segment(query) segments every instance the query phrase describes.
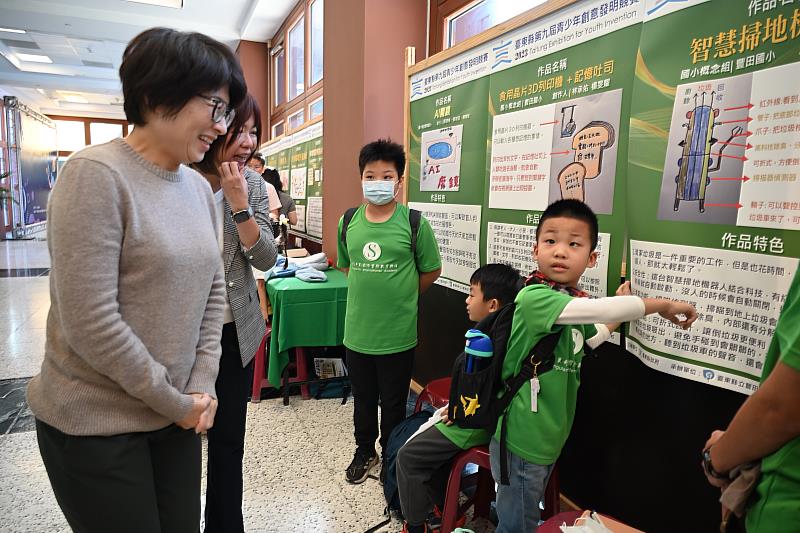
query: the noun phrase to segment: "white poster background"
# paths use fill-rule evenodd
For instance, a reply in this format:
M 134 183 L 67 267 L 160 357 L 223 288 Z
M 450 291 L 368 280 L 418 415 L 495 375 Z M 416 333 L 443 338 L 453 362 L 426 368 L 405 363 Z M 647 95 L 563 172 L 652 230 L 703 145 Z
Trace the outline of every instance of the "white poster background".
M 553 131 L 554 105 L 548 105 L 495 116 L 493 120 L 489 184 L 489 208 L 544 211 L 548 204 L 550 171 Z
M 308 198 L 307 202 L 306 221 L 306 233 L 315 237 L 322 237 L 322 203 L 322 197 L 312 197 L 314 196 Z
M 628 348 L 647 365 L 667 373 L 747 394 L 752 393 L 757 387 L 767 350 L 784 301 L 798 264 L 798 259 L 744 252 L 631 240 L 631 278 L 634 294 L 644 297 L 653 297 L 687 301 L 695 305 L 700 317 L 686 332 L 657 315 L 651 315 L 631 323 Z
M 408 206 L 421 212 L 431 225 L 437 240 L 442 261 L 442 275 L 436 283 L 465 293 L 469 293 L 469 280 L 473 272 L 480 266 L 479 249 L 481 205 L 441 204 L 409 202 Z
M 800 173 L 800 159 L 797 148 L 800 144 L 800 129 L 795 128 L 800 111 L 798 88 L 800 84 L 800 62 L 752 73 L 751 102 L 754 106 L 748 114 L 753 120 L 746 124 L 747 129 L 756 134 L 746 137 L 741 137 L 737 142 L 754 145 L 746 153 L 747 159 L 743 166 L 743 176 L 750 177 L 749 181 L 742 183 L 740 193 L 741 208 L 737 210 L 737 225 L 756 227 L 800 230 L 800 182 L 797 178 Z
M 306 206 L 296 204 L 296 211 L 298 220 L 296 225 L 291 229 L 301 232 L 306 232 Z

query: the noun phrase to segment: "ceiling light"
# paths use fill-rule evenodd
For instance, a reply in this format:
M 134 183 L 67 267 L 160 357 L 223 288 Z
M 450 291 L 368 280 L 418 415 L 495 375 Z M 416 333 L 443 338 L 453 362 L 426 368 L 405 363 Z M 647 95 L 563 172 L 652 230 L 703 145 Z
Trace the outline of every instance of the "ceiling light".
M 54 63 L 48 56 L 42 55 L 32 54 L 16 53 L 17 58 L 18 58 L 22 61 L 30 62 L 43 63 Z
M 139 3 L 157 6 L 164 7 L 175 8 L 179 9 L 183 7 L 183 0 L 126 0 L 134 3 Z
M 88 99 L 83 96 L 79 94 L 69 93 L 63 93 L 63 92 L 59 94 L 61 94 L 64 100 L 70 103 L 85 104 L 89 103 Z
M 15 33 L 25 34 L 27 32 L 24 30 L 9 28 L 4 28 L 0 27 L 0 32 L 4 32 Z

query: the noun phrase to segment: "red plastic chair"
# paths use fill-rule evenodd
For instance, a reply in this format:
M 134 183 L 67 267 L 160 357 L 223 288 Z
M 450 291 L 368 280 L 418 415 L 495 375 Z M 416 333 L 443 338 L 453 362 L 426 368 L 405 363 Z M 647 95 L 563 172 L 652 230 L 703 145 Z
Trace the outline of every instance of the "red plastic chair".
M 251 395 L 251 403 L 259 403 L 261 392 L 264 388 L 280 388 L 280 383 L 276 387 L 270 383 L 266 376 L 267 351 L 269 343 L 269 338 L 271 334 L 271 324 L 267 323 L 265 335 L 254 357 L 253 376 Z M 289 363 L 290 367 L 294 367 L 296 372 L 296 376 L 289 379 L 290 383 L 297 381 L 306 381 L 308 376 L 305 353 L 300 347 L 294 350 L 295 356 L 295 361 Z M 301 393 L 303 399 L 310 399 L 310 394 L 308 385 L 300 385 Z
M 414 412 L 419 412 L 424 402 L 427 402 L 437 409 L 446 405 L 449 401 L 449 394 L 451 382 L 451 377 L 436 379 L 429 382 L 422 390 L 417 398 L 415 405 Z
M 490 457 L 488 446 L 478 446 L 464 451 L 457 455 L 452 465 L 448 481 L 444 507 L 442 511 L 442 526 L 441 531 L 453 531 L 457 526 L 457 520 L 474 504 L 474 516 L 489 517 L 490 502 L 495 499 L 495 484 L 491 474 Z M 547 520 L 558 513 L 560 505 L 558 471 L 557 465 L 550 476 L 544 495 L 544 509 L 541 515 L 541 520 Z M 466 480 L 472 482 L 473 476 L 477 476 L 475 483 L 477 484 L 474 496 L 459 506 L 460 493 Z M 462 477 L 462 473 L 466 464 L 476 464 L 479 468 L 478 473 Z

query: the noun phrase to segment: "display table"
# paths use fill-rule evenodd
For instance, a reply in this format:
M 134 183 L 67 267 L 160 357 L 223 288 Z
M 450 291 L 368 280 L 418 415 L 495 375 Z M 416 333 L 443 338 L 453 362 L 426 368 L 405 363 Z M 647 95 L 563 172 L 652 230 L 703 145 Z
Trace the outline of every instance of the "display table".
M 297 358 L 305 357 L 303 348 L 318 346 L 339 346 L 343 341 L 347 294 L 347 278 L 345 274 L 334 269 L 325 270 L 327 281 L 311 283 L 302 281 L 294 277 L 270 279 L 266 284 L 266 290 L 272 309 L 271 334 L 269 340 L 269 350 L 268 381 L 273 384 L 279 384 L 289 361 L 289 349 L 294 348 L 298 351 Z M 284 383 L 284 393 L 288 392 L 288 385 Z

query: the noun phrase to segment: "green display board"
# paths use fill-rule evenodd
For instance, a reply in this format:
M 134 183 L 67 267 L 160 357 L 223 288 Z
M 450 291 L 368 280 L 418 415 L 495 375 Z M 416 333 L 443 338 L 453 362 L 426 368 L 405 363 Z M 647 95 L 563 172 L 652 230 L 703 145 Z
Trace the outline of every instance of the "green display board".
M 649 365 L 669 373 L 743 392 L 755 391 L 765 354 L 800 254 L 800 66 L 800 5 L 789 1 L 765 2 L 717 0 L 687 2 L 649 11 L 643 27 L 634 90 L 629 167 L 628 211 L 632 281 L 644 295 L 691 300 L 700 312 L 700 321 L 688 332 L 682 332 L 661 318 L 650 318 L 633 323 L 628 348 Z
M 323 178 L 322 165 L 323 159 L 322 136 L 322 123 L 320 122 L 295 133 L 262 146 L 261 151 L 266 156 L 267 165 L 278 170 L 286 193 L 294 199 L 297 210 L 298 223 L 291 228 L 292 232 L 302 237 L 318 240 L 322 238 L 322 182 Z
M 411 77 L 411 114 L 409 200 L 434 220 L 434 228 L 444 246 L 441 284 L 467 293 L 469 276 L 476 267 L 487 262 L 508 262 L 526 273 L 536 268 L 532 253 L 539 216 L 549 203 L 560 198 L 577 198 L 587 202 L 598 215 L 601 229 L 598 266 L 587 271 L 581 284 L 596 297 L 614 292 L 619 282 L 625 241 L 625 187 L 627 175 L 628 125 L 637 48 L 640 35 L 643 9 L 638 2 L 580 2 L 530 23 Z
M 745 393 L 755 390 L 765 350 L 800 255 L 800 101 L 800 6 L 791 1 L 705 0 L 588 0 L 576 2 L 420 71 L 412 69 L 409 79 L 409 203 L 430 219 L 443 253 L 443 272 L 438 284 L 466 293 L 473 269 L 488 262 L 507 262 L 526 272 L 536 267 L 531 254 L 539 217 L 548 204 L 563 197 L 583 200 L 597 213 L 600 224 L 599 262 L 580 282 L 594 296 L 614 294 L 625 262 L 636 294 L 694 301 L 702 317 L 688 334 L 657 317 L 633 323 L 628 348 L 646 364 L 665 372 Z

